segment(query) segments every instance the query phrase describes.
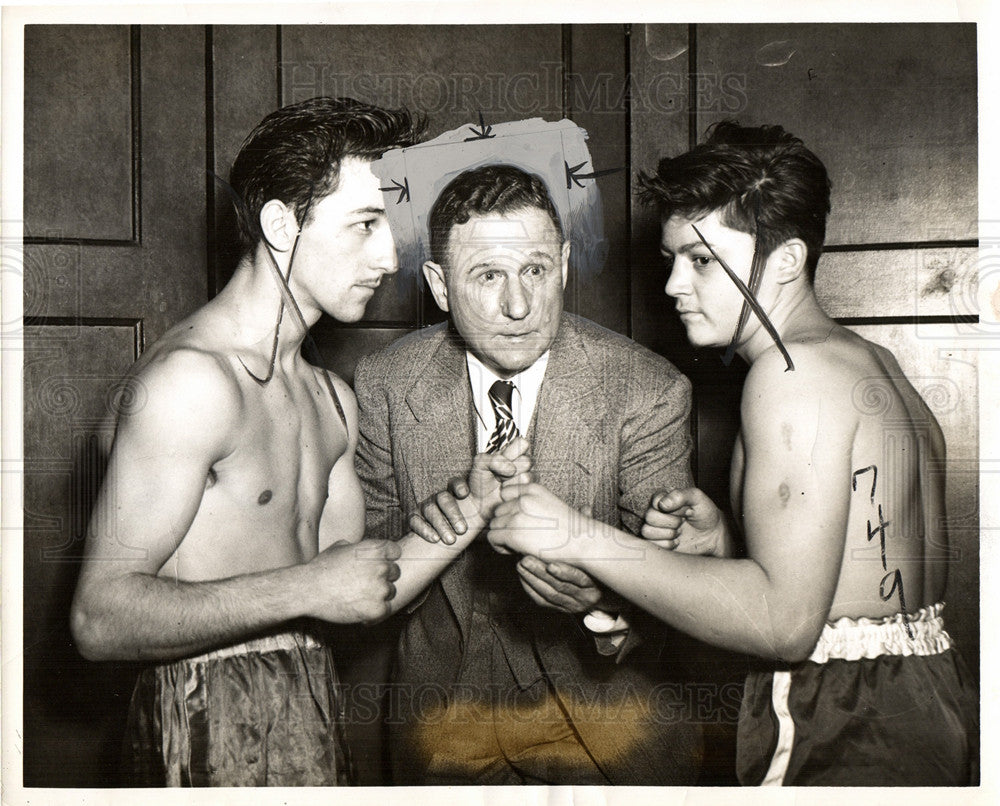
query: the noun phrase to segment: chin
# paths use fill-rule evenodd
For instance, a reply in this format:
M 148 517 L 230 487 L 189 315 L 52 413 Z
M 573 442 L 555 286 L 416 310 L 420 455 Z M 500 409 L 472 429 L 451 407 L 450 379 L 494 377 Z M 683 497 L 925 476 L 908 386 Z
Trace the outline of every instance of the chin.
M 696 328 L 686 328 L 687 339 L 692 347 L 701 348 L 707 348 L 723 346 L 727 344 L 721 344 L 715 333 L 706 333 Z
M 355 323 L 361 321 L 365 314 L 368 300 L 354 305 L 347 305 L 343 304 L 333 307 L 327 311 L 329 316 L 342 323 Z

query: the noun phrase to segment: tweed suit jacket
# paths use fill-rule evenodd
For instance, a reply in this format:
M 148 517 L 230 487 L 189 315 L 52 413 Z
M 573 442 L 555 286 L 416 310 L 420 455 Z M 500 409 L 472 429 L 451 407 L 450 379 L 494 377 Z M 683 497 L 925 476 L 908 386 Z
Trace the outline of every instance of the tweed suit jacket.
M 574 508 L 592 506 L 594 518 L 637 532 L 654 490 L 690 485 L 690 383 L 669 362 L 621 335 L 564 312 L 553 346 L 528 435 L 536 479 Z M 544 674 L 551 681 L 589 754 L 613 783 L 641 785 L 691 784 L 696 777 L 701 733 L 683 719 L 684 707 L 675 694 L 682 681 L 672 677 L 669 643 L 659 627 L 637 646 L 633 634 L 617 657 L 602 657 L 577 617 L 538 607 L 524 594 L 523 608 L 530 626 L 500 618 L 496 628 L 516 680 L 525 688 Z M 356 466 L 367 496 L 367 537 L 393 539 L 406 532 L 405 520 L 424 500 L 445 487 L 450 478 L 468 473 L 476 448 L 474 411 L 462 339 L 445 324 L 412 333 L 359 363 L 355 378 L 361 424 Z M 457 560 L 435 581 L 413 609 L 400 639 L 394 683 L 450 689 L 461 667 L 474 598 L 466 566 Z M 633 612 L 629 622 L 641 623 L 644 614 Z

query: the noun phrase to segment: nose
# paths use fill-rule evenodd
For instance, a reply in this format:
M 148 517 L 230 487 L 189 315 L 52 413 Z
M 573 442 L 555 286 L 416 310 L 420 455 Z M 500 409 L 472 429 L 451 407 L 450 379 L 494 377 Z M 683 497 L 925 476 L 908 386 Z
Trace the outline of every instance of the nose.
M 681 267 L 682 260 L 675 260 L 669 274 L 667 282 L 664 288 L 665 294 L 671 297 L 676 298 L 689 290 L 689 283 L 687 273 Z
M 385 274 L 394 274 L 398 271 L 399 265 L 394 241 L 389 226 L 384 226 L 376 242 L 375 257 L 375 266 Z
M 525 318 L 530 310 L 530 300 L 520 278 L 516 276 L 508 279 L 506 283 L 502 304 L 502 311 L 507 318 L 518 320 Z

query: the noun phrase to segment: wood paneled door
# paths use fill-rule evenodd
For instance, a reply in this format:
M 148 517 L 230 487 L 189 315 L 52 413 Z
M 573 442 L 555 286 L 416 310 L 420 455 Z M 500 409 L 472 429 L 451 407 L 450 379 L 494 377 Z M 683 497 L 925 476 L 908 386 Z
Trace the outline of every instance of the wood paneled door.
M 118 381 L 147 344 L 207 299 L 206 224 L 205 27 L 31 26 L 25 29 L 24 310 L 24 484 L 24 644 L 25 784 L 51 786 L 116 784 L 121 730 L 135 671 L 121 664 L 91 664 L 78 656 L 69 633 L 68 614 L 92 500 L 100 482 L 115 409 L 121 403 Z M 129 535 L 119 535 L 123 552 L 129 552 Z

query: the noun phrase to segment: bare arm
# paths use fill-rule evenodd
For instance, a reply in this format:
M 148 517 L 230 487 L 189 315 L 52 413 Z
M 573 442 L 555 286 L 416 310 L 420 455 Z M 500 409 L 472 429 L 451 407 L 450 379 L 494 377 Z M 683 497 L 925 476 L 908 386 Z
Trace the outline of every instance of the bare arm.
M 358 446 L 355 457 L 356 480 L 360 478 L 367 510 L 365 543 L 374 538 L 395 538 L 402 533 L 398 541 L 402 553 L 399 561 L 400 577 L 396 583 L 396 594 L 391 603 L 391 612 L 396 612 L 409 604 L 454 561 L 482 530 L 499 499 L 500 484 L 494 473 L 503 478 L 511 478 L 530 469 L 530 461 L 526 454 L 528 443 L 522 439 L 514 441 L 499 455 L 480 455 L 475 458 L 467 482 L 460 484 L 463 495 L 459 500 L 442 491 L 450 500 L 444 504 L 442 494 L 428 503 L 427 517 L 411 516 L 411 531 L 403 531 L 400 500 L 392 454 L 391 420 L 386 392 L 374 379 L 370 357 L 359 361 L 355 377 L 355 388 L 360 405 Z M 446 530 L 445 521 L 448 512 L 453 512 L 465 523 L 458 525 L 453 518 Z
M 659 359 L 640 362 L 625 376 L 628 393 L 625 399 L 625 412 L 619 433 L 618 510 L 624 528 L 637 534 L 654 491 L 663 487 L 683 487 L 691 485 L 689 420 L 691 389 L 688 379 Z M 582 570 L 567 563 L 546 563 L 528 554 L 518 566 L 523 585 L 535 602 L 570 612 L 583 613 L 597 606 L 617 616 L 629 607 L 619 597 L 598 586 Z M 621 628 L 627 627 L 626 620 L 618 621 Z
M 249 634 L 303 615 L 344 623 L 381 617 L 391 592 L 392 560 L 397 548 L 387 543 L 372 544 L 363 554 L 354 546 L 335 546 L 305 564 L 211 581 L 187 582 L 156 576 L 184 539 L 198 513 L 210 469 L 232 450 L 232 435 L 242 420 L 239 390 L 212 356 L 193 351 L 177 351 L 147 366 L 137 378 L 143 390 L 142 404 L 121 415 L 105 481 L 98 498 L 87 537 L 85 557 L 71 613 L 73 633 L 82 654 L 91 659 L 171 659 L 240 640 Z
M 468 482 L 471 495 L 456 501 L 467 527 L 451 545 L 443 541 L 431 542 L 411 531 L 400 540 L 401 554 L 399 559 L 400 577 L 396 585 L 396 595 L 390 604 L 393 613 L 407 605 L 457 557 L 483 529 L 496 506 L 500 503 L 501 480 L 509 479 L 515 482 L 525 480 L 531 463 L 527 455 L 528 441 L 519 437 L 497 454 L 480 454 L 475 457 Z
M 818 371 L 809 372 L 809 362 L 797 360 L 794 377 L 783 374 L 774 362 L 748 377 L 743 406 L 744 437 L 747 448 L 743 504 L 749 558 L 737 560 L 684 555 L 664 549 L 632 535 L 593 523 L 584 538 L 571 539 L 561 525 L 579 517 L 563 511 L 556 498 L 535 484 L 517 498 L 517 490 L 504 494 L 511 499 L 497 509 L 489 537 L 521 551 L 531 545 L 553 558 L 574 559 L 581 567 L 654 615 L 704 641 L 730 649 L 793 661 L 806 657 L 814 645 L 832 603 L 843 554 L 848 505 L 853 417 Z
M 365 500 L 363 491 L 355 469 L 355 456 L 358 440 L 358 413 L 356 397 L 349 387 L 338 377 L 331 374 L 331 379 L 334 384 L 348 424 L 348 447 L 334 464 L 328 482 L 328 495 L 319 524 L 318 535 L 318 545 L 320 552 L 339 542 L 358 543 L 365 535 Z M 331 400 L 328 417 L 339 424 L 339 416 Z M 326 371 L 317 369 L 317 373 Z

